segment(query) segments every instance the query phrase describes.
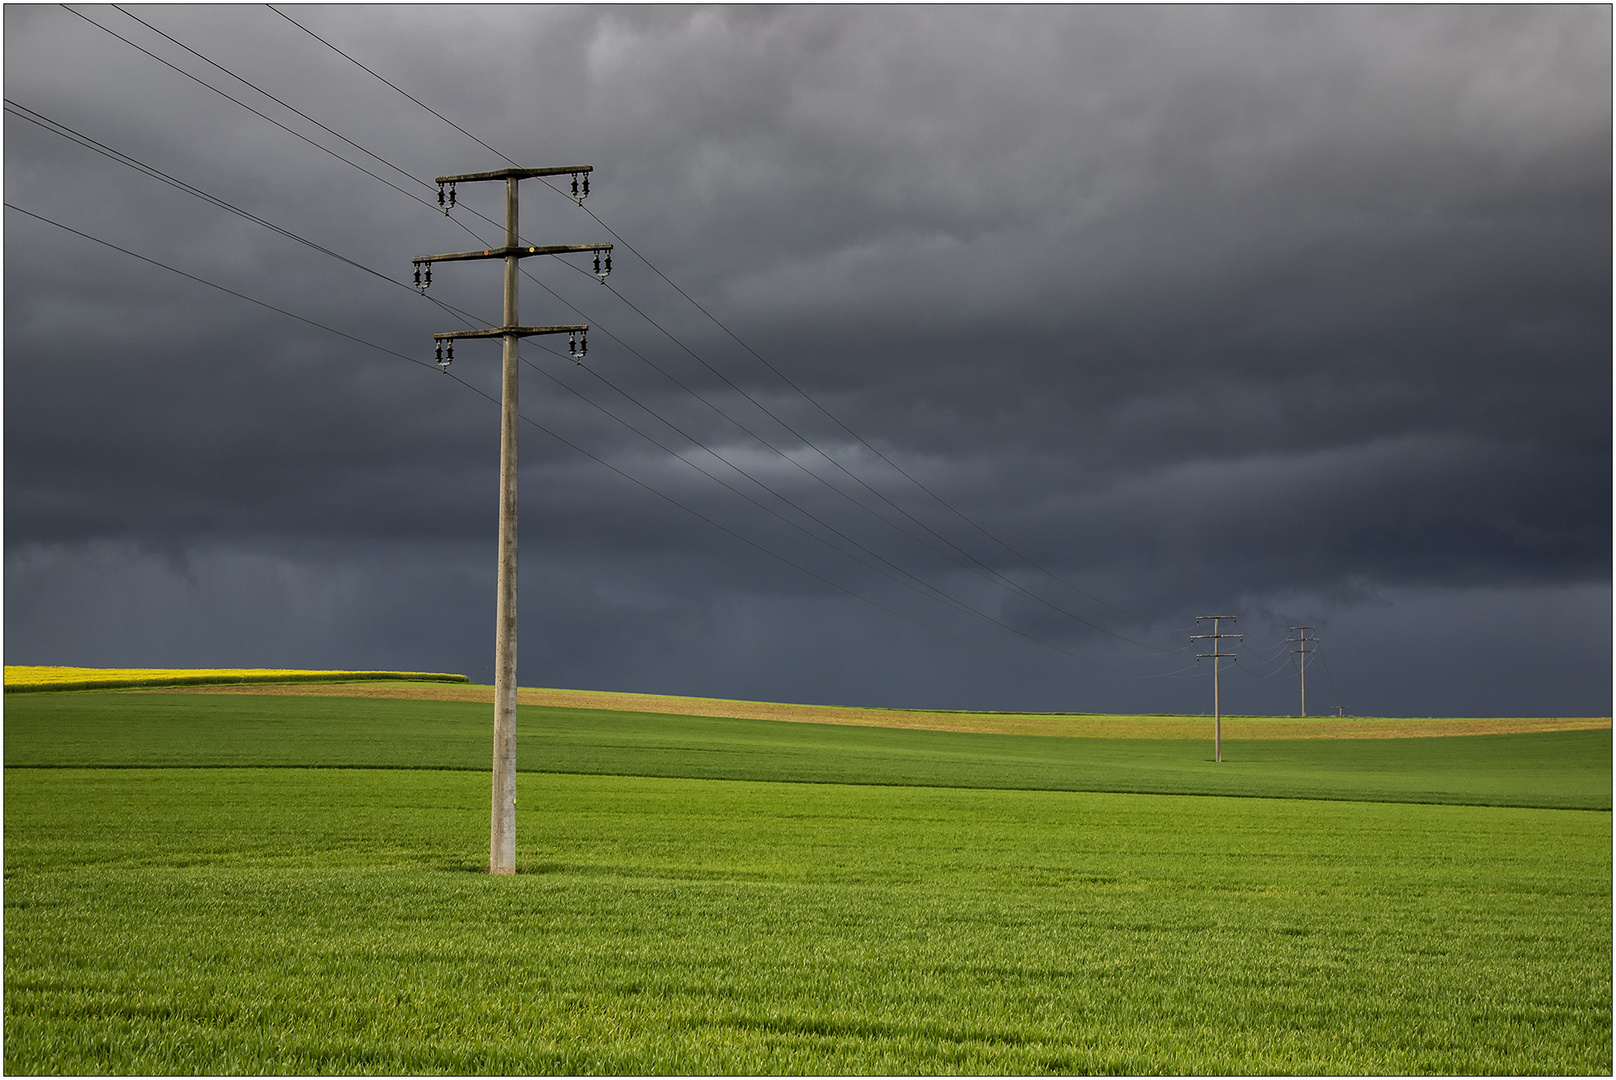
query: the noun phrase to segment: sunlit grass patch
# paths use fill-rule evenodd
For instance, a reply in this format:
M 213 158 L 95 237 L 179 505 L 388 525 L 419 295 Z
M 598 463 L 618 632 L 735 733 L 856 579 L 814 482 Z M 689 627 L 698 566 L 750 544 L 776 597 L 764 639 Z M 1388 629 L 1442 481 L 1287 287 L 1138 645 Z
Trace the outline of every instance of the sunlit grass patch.
M 516 877 L 487 875 L 489 707 L 481 703 L 247 694 L 114 692 L 22 695 L 6 702 L 5 747 L 4 1071 L 11 1073 L 800 1074 L 1608 1074 L 1611 1067 L 1610 729 L 1419 739 L 1226 742 L 1224 763 L 1183 740 L 1082 739 L 924 731 L 523 705 L 519 725 Z
M 910 1074 L 1073 1073 L 1608 1074 L 1611 1062 L 1609 813 L 1391 804 L 522 774 L 518 784 L 518 877 L 485 875 L 488 777 L 467 772 L 360 769 L 6 769 L 5 1071 L 12 1073 Z

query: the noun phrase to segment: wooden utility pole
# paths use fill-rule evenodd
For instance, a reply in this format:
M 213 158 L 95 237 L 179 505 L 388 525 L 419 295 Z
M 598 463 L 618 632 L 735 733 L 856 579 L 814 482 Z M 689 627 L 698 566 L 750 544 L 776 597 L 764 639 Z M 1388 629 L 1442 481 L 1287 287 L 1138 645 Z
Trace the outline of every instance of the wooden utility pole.
M 1287 639 L 1287 643 L 1299 645 L 1301 647 L 1290 649 L 1291 654 L 1300 654 L 1301 700 L 1301 717 L 1306 718 L 1305 671 L 1307 664 L 1307 656 L 1317 651 L 1306 647 L 1307 642 L 1318 642 L 1318 637 L 1308 637 L 1307 632 L 1317 628 L 1304 626 L 1294 626 L 1289 629 L 1299 636 Z
M 1224 638 L 1243 639 L 1243 635 L 1219 633 L 1219 624 L 1220 620 L 1237 621 L 1237 616 L 1199 616 L 1197 622 L 1210 619 L 1214 624 L 1212 634 L 1193 635 L 1190 640 L 1207 639 L 1213 640 L 1212 653 L 1197 654 L 1197 659 L 1206 658 L 1214 658 L 1214 745 L 1216 762 L 1221 762 L 1221 712 L 1219 674 L 1221 658 L 1235 659 L 1237 654 L 1221 652 L 1220 641 Z
M 495 707 L 489 873 L 515 874 L 515 753 L 517 682 L 517 538 L 519 339 L 529 336 L 569 333 L 573 358 L 581 361 L 586 350 L 587 325 L 527 326 L 518 325 L 518 260 L 532 255 L 595 252 L 597 274 L 605 280 L 599 265 L 604 252 L 609 273 L 611 244 L 547 246 L 521 246 L 518 233 L 518 184 L 521 179 L 572 173 L 574 195 L 578 193 L 578 175 L 585 176 L 583 192 L 587 196 L 589 166 L 542 168 L 511 168 L 490 172 L 437 177 L 440 203 L 447 213 L 456 203 L 456 183 L 504 180 L 506 191 L 505 244 L 503 248 L 418 257 L 413 260 L 417 286 L 424 292 L 431 280 L 431 264 L 447 260 L 504 259 L 503 325 L 496 328 L 435 334 L 439 364 L 446 371 L 453 358 L 453 341 L 458 338 L 502 338 L 503 351 L 496 635 Z

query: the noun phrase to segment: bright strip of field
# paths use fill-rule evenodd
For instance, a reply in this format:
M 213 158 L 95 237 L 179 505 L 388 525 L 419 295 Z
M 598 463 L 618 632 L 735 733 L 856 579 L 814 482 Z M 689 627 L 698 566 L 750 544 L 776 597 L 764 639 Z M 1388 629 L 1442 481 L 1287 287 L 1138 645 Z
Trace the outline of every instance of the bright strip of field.
M 467 682 L 466 676 L 445 673 L 287 669 L 134 669 L 7 665 L 4 669 L 4 689 L 8 692 L 68 691 L 227 684 L 325 683 L 380 680 L 399 680 L 433 682 Z
M 1611 857 L 1609 813 L 1367 803 L 527 774 L 518 777 L 518 876 L 486 875 L 488 776 L 483 772 L 277 768 L 39 769 L 10 766 L 5 783 L 5 1071 L 12 1074 L 1152 1074 L 1608 1074 L 1611 1068 Z
M 1138 739 L 1209 739 L 1212 721 L 1210 716 L 963 712 L 861 708 L 564 689 L 520 688 L 517 696 L 521 705 L 959 732 Z M 1315 718 L 1224 716 L 1223 733 L 1228 740 L 1397 738 L 1610 729 L 1612 718 Z M 239 692 L 477 702 L 493 704 L 493 687 L 481 685 L 380 685 L 359 683 L 242 688 Z
M 1224 740 L 1224 762 L 1211 763 L 1211 740 L 1078 738 L 956 732 L 564 708 L 524 705 L 519 708 L 517 761 L 523 771 L 826 783 L 1102 791 L 1610 809 L 1611 803 L 1611 730 L 1583 730 L 1425 738 L 1337 740 Z M 8 700 L 3 743 L 7 765 L 43 767 L 224 767 L 489 769 L 491 718 L 487 706 L 470 702 L 290 694 L 103 693 L 83 695 L 26 695 Z

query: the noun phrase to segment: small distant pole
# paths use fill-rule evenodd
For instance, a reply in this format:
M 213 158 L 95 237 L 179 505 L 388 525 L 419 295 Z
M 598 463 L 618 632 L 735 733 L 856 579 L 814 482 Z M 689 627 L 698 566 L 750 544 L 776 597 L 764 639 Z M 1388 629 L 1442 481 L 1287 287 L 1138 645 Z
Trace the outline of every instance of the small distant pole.
M 1197 621 L 1213 620 L 1213 633 L 1193 635 L 1190 640 L 1209 639 L 1213 641 L 1213 652 L 1205 654 L 1197 654 L 1197 659 L 1206 658 L 1214 658 L 1214 737 L 1215 761 L 1221 763 L 1221 713 L 1219 675 L 1220 663 L 1222 658 L 1236 659 L 1236 654 L 1221 652 L 1220 641 L 1224 638 L 1244 639 L 1242 634 L 1224 634 L 1219 632 L 1219 624 L 1223 619 L 1232 623 L 1237 620 L 1237 616 L 1198 616 Z
M 1306 656 L 1317 650 L 1307 648 L 1306 643 L 1310 641 L 1316 643 L 1319 639 L 1315 637 L 1308 637 L 1307 632 L 1317 628 L 1306 626 L 1292 626 L 1289 631 L 1299 636 L 1287 638 L 1287 644 L 1296 644 L 1301 647 L 1290 649 L 1292 654 L 1301 654 L 1300 664 L 1301 686 L 1301 717 L 1306 718 L 1305 670 L 1307 663 Z

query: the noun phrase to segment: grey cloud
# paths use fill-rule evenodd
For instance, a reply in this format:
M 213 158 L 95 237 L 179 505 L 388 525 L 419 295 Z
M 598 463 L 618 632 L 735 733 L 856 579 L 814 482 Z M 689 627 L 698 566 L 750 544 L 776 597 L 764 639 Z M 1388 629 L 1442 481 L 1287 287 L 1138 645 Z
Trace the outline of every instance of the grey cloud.
M 1230 603 L 1282 638 L 1284 617 L 1345 627 L 1337 667 L 1368 672 L 1355 699 L 1394 713 L 1439 700 L 1376 643 L 1487 613 L 1564 611 L 1547 638 L 1575 651 L 1609 639 L 1611 278 L 1610 12 L 1604 8 L 474 7 L 288 7 L 292 15 L 521 161 L 595 164 L 591 209 L 859 436 L 1014 549 L 1131 613 L 1129 617 L 1052 582 L 916 488 L 619 248 L 611 292 L 557 263 L 529 262 L 522 320 L 592 323 L 587 370 L 529 344 L 522 402 L 529 417 L 695 511 L 652 495 L 531 427 L 523 429 L 524 596 L 536 598 L 523 681 L 899 704 L 1189 707 L 1193 678 L 1121 680 L 936 604 L 749 505 L 567 391 L 568 386 L 813 533 L 837 530 L 1022 630 L 1106 662 L 1157 674 L 1156 660 L 959 567 L 974 558 L 1107 629 L 1177 634 L 1194 615 Z M 175 663 L 320 654 L 313 666 L 427 665 L 422 640 L 475 675 L 486 662 L 497 420 L 493 405 L 431 371 L 226 296 L 7 211 L 5 288 L 7 660 L 166 655 Z M 272 106 L 107 7 L 87 13 L 434 204 L 423 207 L 154 63 L 63 10 L 6 8 L 6 95 L 402 281 L 411 256 L 484 243 L 436 212 L 434 192 Z M 7 201 L 421 361 L 455 315 L 7 116 Z M 421 179 L 500 162 L 266 9 L 204 6 L 131 10 Z M 1562 693 L 1543 665 L 1491 674 L 1448 650 L 1459 712 L 1538 694 L 1555 709 L 1609 712 L 1609 663 Z M 530 182 L 523 188 L 523 234 L 555 243 L 609 239 L 588 215 Z M 497 269 L 441 266 L 430 295 L 493 320 Z M 480 239 L 496 235 L 497 192 L 464 186 L 459 217 Z M 495 395 L 497 345 L 459 350 L 455 374 Z M 635 357 L 632 348 L 824 479 L 812 479 Z M 842 594 L 812 574 L 1015 659 L 972 649 Z M 802 445 L 804 436 L 947 540 L 936 539 Z M 824 521 L 816 523 L 685 440 L 696 438 Z M 927 537 L 919 543 L 855 508 L 827 483 Z M 46 597 L 94 629 L 74 646 Z M 695 517 L 695 513 L 783 555 L 797 570 Z M 639 306 L 715 371 L 625 306 Z

